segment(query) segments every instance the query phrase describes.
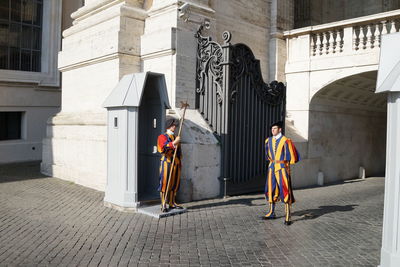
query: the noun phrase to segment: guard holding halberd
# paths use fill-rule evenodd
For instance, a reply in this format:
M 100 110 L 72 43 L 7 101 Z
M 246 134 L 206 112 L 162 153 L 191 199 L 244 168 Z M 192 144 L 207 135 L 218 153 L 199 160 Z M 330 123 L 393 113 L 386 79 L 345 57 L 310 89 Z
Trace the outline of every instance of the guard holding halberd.
M 176 195 L 180 185 L 181 169 L 181 159 L 180 138 L 179 136 L 175 137 L 175 131 L 178 125 L 178 121 L 175 119 L 168 119 L 166 123 L 166 133 L 159 135 L 157 144 L 158 152 L 162 154 L 160 165 L 160 183 L 158 189 L 160 193 L 161 203 L 161 212 L 168 212 L 167 204 L 168 202 L 169 209 L 177 208 L 178 209 L 184 208 L 180 206 L 176 203 Z
M 280 200 L 285 204 L 285 225 L 291 225 L 291 204 L 295 202 L 292 189 L 290 170 L 290 165 L 294 164 L 300 160 L 300 156 L 297 150 L 291 140 L 283 135 L 282 132 L 283 122 L 277 122 L 271 125 L 271 130 L 272 136 L 265 140 L 265 149 L 267 160 L 269 161 L 265 189 L 265 193 L 266 199 L 269 205 L 269 210 L 264 219 L 272 219 L 276 218 L 275 213 L 275 203 Z

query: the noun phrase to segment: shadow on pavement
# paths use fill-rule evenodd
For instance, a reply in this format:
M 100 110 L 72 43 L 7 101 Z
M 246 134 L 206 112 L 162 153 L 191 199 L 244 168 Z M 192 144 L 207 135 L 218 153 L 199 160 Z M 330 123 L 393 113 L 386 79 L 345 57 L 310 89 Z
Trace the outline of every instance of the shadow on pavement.
M 353 204 L 355 205 L 347 205 L 341 206 L 337 205 L 325 206 L 320 206 L 319 208 L 313 209 L 309 209 L 300 211 L 296 211 L 292 213 L 292 216 L 300 216 L 300 218 L 292 219 L 293 222 L 298 221 L 304 220 L 315 219 L 326 214 L 337 212 L 346 212 L 354 210 L 354 208 L 358 206 L 359 205 Z
M 48 177 L 40 173 L 40 162 L 36 161 L 34 162 L 17 163 L 0 165 L 0 183 L 28 180 L 35 179 L 49 178 Z
M 254 204 L 253 201 L 264 199 L 264 197 L 251 197 L 247 198 L 239 198 L 224 200 L 220 200 L 219 202 L 200 204 L 201 205 L 187 206 L 188 210 L 192 210 L 204 208 L 218 207 L 223 206 L 232 205 L 236 205 L 255 206 L 263 206 L 267 205 L 264 202 L 260 204 Z

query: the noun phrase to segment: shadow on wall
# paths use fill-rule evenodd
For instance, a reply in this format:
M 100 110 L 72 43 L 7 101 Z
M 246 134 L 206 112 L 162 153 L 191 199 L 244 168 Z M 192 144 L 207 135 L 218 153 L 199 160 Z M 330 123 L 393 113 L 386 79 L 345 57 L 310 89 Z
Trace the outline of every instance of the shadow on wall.
M 106 140 L 107 132 L 106 124 L 107 120 L 107 113 L 83 112 L 60 112 L 48 119 L 47 124 L 46 136 L 43 140 L 43 150 L 41 168 L 41 172 L 46 175 L 77 183 L 84 186 L 101 191 L 105 190 L 107 161 L 106 154 L 107 144 Z

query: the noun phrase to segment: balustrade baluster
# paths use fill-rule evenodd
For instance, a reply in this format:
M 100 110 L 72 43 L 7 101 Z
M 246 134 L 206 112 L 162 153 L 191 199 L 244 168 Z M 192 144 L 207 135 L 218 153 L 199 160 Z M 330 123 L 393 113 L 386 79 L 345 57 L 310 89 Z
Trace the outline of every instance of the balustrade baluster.
M 382 28 L 381 32 L 379 36 L 379 42 L 378 46 L 381 47 L 382 34 L 383 35 L 388 33 L 387 28 L 387 21 L 385 20 L 380 22 L 382 26 Z
M 359 35 L 357 36 L 357 27 L 353 27 L 353 49 L 355 50 L 359 50 L 359 46 L 360 40 L 359 36 L 361 35 L 361 27 L 358 28 L 359 30 Z
M 379 47 L 380 38 L 379 27 L 379 23 L 378 23 L 374 25 L 373 38 L 373 42 L 371 48 L 375 48 Z
M 340 53 L 340 48 L 339 50 L 340 44 L 340 32 L 339 30 L 335 30 L 333 31 L 334 35 L 334 42 L 333 53 L 335 53 L 339 51 Z
M 389 33 L 395 33 L 396 31 L 396 24 L 395 20 L 392 20 L 390 23 L 390 29 Z
M 317 39 L 318 39 L 317 35 L 311 35 L 311 52 L 312 56 L 316 56 L 317 50 Z
M 338 30 L 337 33 L 339 37 L 340 42 L 339 43 L 339 51 L 342 52 L 343 52 L 344 42 L 344 34 L 343 30 Z
M 322 46 L 321 37 L 320 33 L 317 33 L 316 36 L 317 40 L 316 38 L 316 45 L 317 53 L 320 55 L 322 55 L 322 48 L 323 50 Z
M 329 33 L 329 36 L 328 49 L 327 53 L 331 54 L 335 53 L 335 47 L 334 32 L 335 31 L 331 30 L 327 33 Z
M 367 47 L 372 48 L 373 46 L 373 41 L 372 37 L 371 24 L 368 24 L 367 26 L 366 39 L 364 47 L 365 50 Z
M 325 51 L 324 51 L 327 55 L 328 53 L 329 45 L 327 37 L 327 32 L 323 32 L 325 33 L 322 33 L 323 37 L 322 46 Z
M 365 31 L 365 26 L 360 26 L 359 39 L 359 43 L 360 49 L 366 49 L 366 43 L 367 43 L 366 41 L 367 39 Z
M 387 28 L 387 21 L 385 20 L 386 21 L 381 21 L 382 27 L 381 35 L 387 34 L 388 33 Z

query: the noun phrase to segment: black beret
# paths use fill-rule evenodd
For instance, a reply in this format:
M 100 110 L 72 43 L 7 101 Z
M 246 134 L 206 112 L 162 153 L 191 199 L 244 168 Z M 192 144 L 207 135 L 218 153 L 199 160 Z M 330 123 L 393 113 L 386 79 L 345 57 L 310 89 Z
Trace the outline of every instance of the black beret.
M 165 128 L 168 129 L 174 125 L 177 126 L 179 125 L 178 120 L 173 118 L 168 118 L 170 119 L 167 119 L 165 124 Z
M 283 128 L 283 122 L 282 121 L 278 121 L 276 122 L 275 122 L 270 125 L 270 129 L 272 129 L 272 127 L 277 126 L 280 128 Z

